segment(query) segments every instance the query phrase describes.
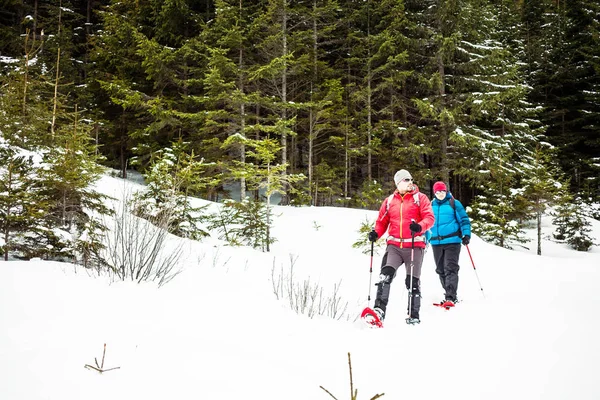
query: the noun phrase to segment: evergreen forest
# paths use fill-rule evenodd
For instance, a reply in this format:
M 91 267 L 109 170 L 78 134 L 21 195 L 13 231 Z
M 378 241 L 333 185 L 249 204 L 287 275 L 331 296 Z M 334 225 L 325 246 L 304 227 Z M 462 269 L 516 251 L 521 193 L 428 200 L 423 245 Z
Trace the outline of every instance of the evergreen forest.
M 104 229 L 91 211 L 105 213 L 103 196 L 89 188 L 105 166 L 125 178 L 132 169 L 145 175 L 152 195 L 138 199 L 137 212 L 157 218 L 160 212 L 148 209 L 169 202 L 167 195 L 184 209 L 173 232 L 196 239 L 206 233 L 189 228 L 197 222 L 184 204 L 188 195 L 215 201 L 266 202 L 266 231 L 271 195 L 278 194 L 283 204 L 377 209 L 394 187 L 393 175 L 399 168 L 410 171 L 421 191 L 430 196 L 434 181 L 446 181 L 453 195 L 469 207 L 475 233 L 505 248 L 518 241 L 523 224 L 536 222 L 552 206 L 563 225 L 563 240 L 581 234 L 581 213 L 600 219 L 591 205 L 600 203 L 600 3 L 596 0 L 296 0 L 1 0 L 0 13 L 0 215 L 4 255 L 42 245 L 55 257 L 95 253 L 93 237 Z M 78 234 L 66 245 L 52 228 L 57 226 Z M 9 240 L 19 231 L 22 241 Z

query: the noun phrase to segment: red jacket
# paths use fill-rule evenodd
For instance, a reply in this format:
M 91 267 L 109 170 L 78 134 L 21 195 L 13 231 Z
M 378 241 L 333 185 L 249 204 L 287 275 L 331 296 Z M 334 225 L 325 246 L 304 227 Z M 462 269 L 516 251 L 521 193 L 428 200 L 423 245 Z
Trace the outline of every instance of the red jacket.
M 412 243 L 412 238 L 409 226 L 413 219 L 422 227 L 421 232 L 415 235 L 415 247 L 425 248 L 425 244 L 424 233 L 434 225 L 434 216 L 431 203 L 427 196 L 420 192 L 416 184 L 413 190 L 408 192 L 402 196 L 396 189 L 389 205 L 387 204 L 390 199 L 389 197 L 382 203 L 375 226 L 375 230 L 380 238 L 388 230 L 388 234 L 387 243 L 396 245 L 402 248 L 411 247 Z M 415 197 L 418 197 L 418 206 L 415 201 Z

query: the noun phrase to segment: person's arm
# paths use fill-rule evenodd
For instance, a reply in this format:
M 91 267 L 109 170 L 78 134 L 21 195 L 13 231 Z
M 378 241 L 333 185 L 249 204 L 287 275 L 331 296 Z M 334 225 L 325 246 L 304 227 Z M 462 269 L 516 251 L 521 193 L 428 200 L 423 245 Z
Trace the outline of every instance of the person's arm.
M 418 221 L 422 228 L 422 232 L 426 231 L 433 227 L 435 220 L 435 218 L 430 200 L 428 198 L 425 194 L 420 193 L 420 209 L 421 221 Z
M 389 198 L 386 198 L 383 202 L 380 208 L 379 213 L 374 229 L 376 231 L 379 238 L 385 233 L 388 228 L 390 219 L 387 204 Z
M 463 236 L 468 235 L 470 238 L 471 234 L 471 225 L 470 220 L 468 216 L 464 207 L 461 202 L 455 199 L 456 214 L 461 231 Z

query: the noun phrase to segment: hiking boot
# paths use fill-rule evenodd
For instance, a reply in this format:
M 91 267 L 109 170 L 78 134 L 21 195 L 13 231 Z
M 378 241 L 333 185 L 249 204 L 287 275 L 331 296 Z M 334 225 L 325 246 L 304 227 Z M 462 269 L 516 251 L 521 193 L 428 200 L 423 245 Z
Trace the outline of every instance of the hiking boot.
M 451 299 L 447 299 L 442 303 L 442 307 L 445 307 L 447 309 L 454 307 L 456 302 L 453 300 Z
M 382 321 L 383 321 L 385 316 L 385 312 L 380 308 L 376 307 L 375 306 L 374 311 L 377 315 L 381 322 Z

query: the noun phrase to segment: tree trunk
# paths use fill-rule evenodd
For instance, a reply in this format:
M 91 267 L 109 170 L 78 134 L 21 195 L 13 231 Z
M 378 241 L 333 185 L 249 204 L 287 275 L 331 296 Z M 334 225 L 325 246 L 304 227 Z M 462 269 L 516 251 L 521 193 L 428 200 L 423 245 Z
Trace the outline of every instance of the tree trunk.
M 244 57 L 242 43 L 240 40 L 239 57 L 238 67 L 239 73 L 239 84 L 238 84 L 240 92 L 242 95 L 242 100 L 240 106 L 240 132 L 244 138 L 246 137 L 245 128 L 245 105 L 243 97 L 245 88 L 244 85 L 244 75 L 243 71 L 244 65 Z M 246 197 L 246 181 L 244 177 L 240 177 L 240 201 L 243 201 Z M 240 147 L 240 162 L 244 165 L 246 161 L 245 150 L 245 144 L 241 142 Z M 239 21 L 242 21 L 243 0 L 239 0 Z
M 448 139 L 448 128 L 442 119 L 441 124 L 440 140 L 441 138 L 440 149 L 440 173 L 441 179 L 445 182 L 449 182 L 448 157 L 447 153 Z M 438 66 L 438 72 L 440 76 L 440 80 L 439 93 L 441 105 L 440 106 L 440 113 L 443 113 L 445 109 L 445 67 L 443 62 L 441 49 L 437 56 Z
M 371 87 L 372 83 L 371 70 L 370 45 L 370 1 L 368 5 L 367 28 L 367 173 L 369 182 L 372 182 L 372 151 L 371 147 L 372 135 L 372 116 L 371 93 Z
M 9 222 L 10 216 L 10 206 L 8 206 L 5 215 L 6 221 L 5 219 L 4 238 L 4 261 L 8 261 L 9 246 L 10 232 L 10 226 Z M 8 166 L 8 181 L 5 183 L 8 189 L 7 198 L 12 198 L 12 160 Z
M 316 205 L 315 199 L 312 199 L 313 166 L 313 149 L 315 137 L 315 128 L 316 118 L 313 102 L 314 85 L 317 79 L 317 24 L 316 14 L 317 8 L 316 0 L 313 0 L 313 30 L 312 34 L 313 48 L 313 79 L 310 85 L 310 98 L 311 106 L 309 112 L 309 132 L 308 176 L 308 181 L 309 193 L 311 197 L 311 205 Z
M 287 120 L 287 65 L 285 60 L 282 75 L 282 101 L 283 105 L 282 112 L 282 119 L 285 123 Z M 284 57 L 287 56 L 287 0 L 282 0 L 283 7 L 282 10 L 282 40 L 283 49 L 282 54 Z M 282 165 L 287 163 L 287 134 L 285 130 L 281 133 L 281 142 L 282 150 L 281 161 Z
M 58 30 L 57 39 L 59 41 L 59 45 L 57 51 L 56 71 L 54 88 L 53 109 L 51 127 L 51 134 L 53 141 L 55 136 L 55 130 L 57 109 L 58 103 L 58 90 L 60 74 L 60 61 L 61 49 L 60 44 L 62 9 L 62 0 L 60 0 L 59 3 L 58 26 Z
M 284 59 L 284 66 L 282 74 L 282 101 L 283 105 L 282 112 L 282 120 L 284 123 L 284 129 L 281 133 L 281 144 L 282 148 L 281 161 L 282 165 L 287 164 L 287 116 L 287 63 Z M 287 10 L 287 0 L 282 0 L 282 31 L 283 49 L 282 54 L 284 57 L 288 55 L 287 42 L 287 23 L 288 19 Z M 281 199 L 283 206 L 288 203 L 288 194 L 282 194 Z M 287 185 L 284 184 L 284 192 L 287 192 Z M 284 177 L 286 174 L 286 169 L 281 173 Z
M 541 228 L 542 218 L 542 213 L 539 209 L 539 203 L 538 201 L 537 221 L 537 255 L 541 255 L 542 254 L 541 247 L 541 242 L 542 232 Z
M 314 132 L 313 109 L 312 105 L 309 111 L 309 125 L 308 156 L 308 182 L 309 194 L 312 198 L 313 188 L 312 189 L 313 183 L 313 158 Z M 311 101 L 312 99 L 312 82 L 311 84 Z M 311 199 L 311 205 L 315 205 L 314 201 Z

